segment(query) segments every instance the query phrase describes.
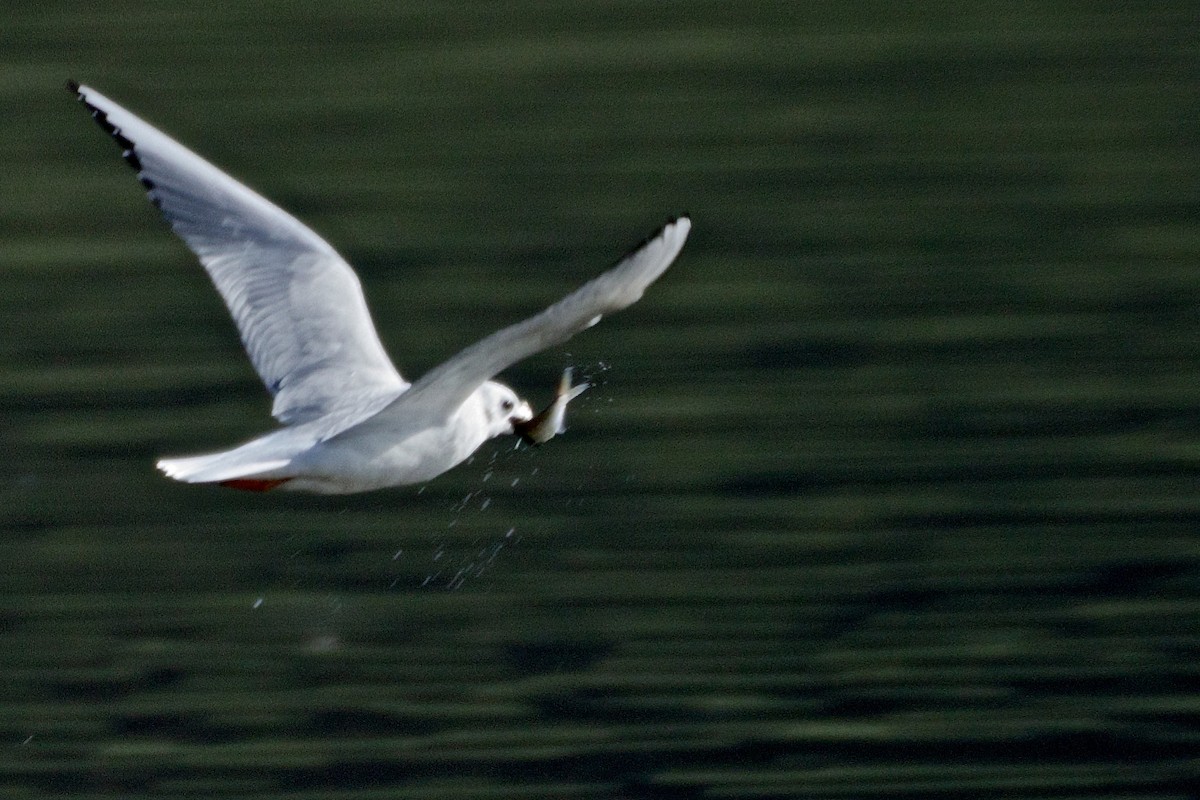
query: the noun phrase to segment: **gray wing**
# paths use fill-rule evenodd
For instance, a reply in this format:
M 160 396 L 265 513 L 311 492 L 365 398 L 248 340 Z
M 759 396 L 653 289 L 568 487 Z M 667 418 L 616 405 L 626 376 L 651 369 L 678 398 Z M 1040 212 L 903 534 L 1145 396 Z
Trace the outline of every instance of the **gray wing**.
M 390 419 L 411 419 L 425 415 L 445 415 L 453 412 L 482 384 L 509 366 L 533 354 L 566 341 L 577 333 L 597 323 L 603 315 L 624 309 L 641 298 L 646 288 L 666 270 L 682 249 L 690 228 L 690 219 L 681 217 L 670 222 L 604 273 L 531 318 L 503 329 L 472 345 L 424 375 L 407 391 L 374 416 L 343 432 L 343 436 L 360 435 L 379 425 L 388 426 Z
M 89 86 L 69 85 L 97 121 L 120 145 L 155 205 L 203 264 L 234 318 L 249 358 L 274 398 L 272 414 L 284 423 L 293 424 L 315 419 L 349 405 L 358 407 L 399 394 L 408 386 L 388 358 L 374 328 L 356 274 L 328 243 L 292 216 Z

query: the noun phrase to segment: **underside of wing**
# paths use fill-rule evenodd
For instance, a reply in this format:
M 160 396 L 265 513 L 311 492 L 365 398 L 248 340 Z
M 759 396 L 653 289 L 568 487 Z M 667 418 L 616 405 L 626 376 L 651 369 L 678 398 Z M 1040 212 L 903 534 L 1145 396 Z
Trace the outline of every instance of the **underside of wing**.
M 203 264 L 234 318 L 251 361 L 275 399 L 272 414 L 288 425 L 308 421 L 345 408 L 349 398 L 357 407 L 379 407 L 408 387 L 388 358 L 374 328 L 356 274 L 328 243 L 299 221 L 152 126 L 94 90 L 72 83 L 70 87 L 87 106 L 98 123 L 119 143 L 155 205 Z
M 690 220 L 685 216 L 671 221 L 641 244 L 610 269 L 535 316 L 501 330 L 472 345 L 424 375 L 407 391 L 374 416 L 350 430 L 361 434 L 366 426 L 389 425 L 389 418 L 450 413 L 459 407 L 476 388 L 506 368 L 533 354 L 566 341 L 577 333 L 597 323 L 603 316 L 623 309 L 640 299 L 646 288 L 668 268 L 682 248 L 690 229 Z

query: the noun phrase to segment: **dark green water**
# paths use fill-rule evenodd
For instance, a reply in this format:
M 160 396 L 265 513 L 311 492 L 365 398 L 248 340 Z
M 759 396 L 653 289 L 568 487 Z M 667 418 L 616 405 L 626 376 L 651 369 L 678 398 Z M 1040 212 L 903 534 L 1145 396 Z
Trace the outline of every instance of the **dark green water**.
M 74 2 L 8 9 L 0 31 L 0 564 L 0 796 L 7 798 L 631 798 L 1172 798 L 1188 796 L 1200 778 L 1200 32 L 1193 3 L 876 4 L 706 3 L 246 3 L 223 11 L 127 1 L 84 11 Z M 690 210 L 695 233 L 679 262 L 639 305 L 503 376 L 541 405 L 567 363 L 599 382 L 579 403 L 568 435 L 535 452 L 500 444 L 426 487 L 339 498 L 259 496 L 172 484 L 154 473 L 154 457 L 223 447 L 266 429 L 269 405 L 204 274 L 156 216 L 114 148 L 61 86 L 71 76 L 128 105 L 301 216 L 357 265 L 384 341 L 406 375 L 413 377 L 476 338 L 539 309 L 598 271 L 669 214 Z

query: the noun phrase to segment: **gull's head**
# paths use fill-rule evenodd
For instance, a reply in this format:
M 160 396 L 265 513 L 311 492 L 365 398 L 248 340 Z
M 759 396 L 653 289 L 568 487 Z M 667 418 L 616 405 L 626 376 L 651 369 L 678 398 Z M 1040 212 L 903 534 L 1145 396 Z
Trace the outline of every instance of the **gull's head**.
M 533 418 L 532 409 L 527 402 L 519 398 L 510 387 L 495 381 L 486 381 L 479 390 L 483 401 L 483 405 L 489 428 L 489 437 L 515 433 L 515 425 L 527 422 Z

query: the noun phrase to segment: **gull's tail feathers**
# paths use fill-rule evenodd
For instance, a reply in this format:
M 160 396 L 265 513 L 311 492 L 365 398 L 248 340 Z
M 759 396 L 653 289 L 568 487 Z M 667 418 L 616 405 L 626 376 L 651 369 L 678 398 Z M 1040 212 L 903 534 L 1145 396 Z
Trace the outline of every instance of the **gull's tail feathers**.
M 157 462 L 158 468 L 169 477 L 187 483 L 214 484 L 251 491 L 266 491 L 287 482 L 291 477 L 268 476 L 289 465 L 290 460 L 284 459 L 270 461 L 246 462 L 242 459 L 229 458 L 237 454 L 236 450 L 223 453 L 179 458 L 162 459 Z
M 156 466 L 168 477 L 187 483 L 213 483 L 251 491 L 265 491 L 285 483 L 293 477 L 287 471 L 292 459 L 312 442 L 302 443 L 290 440 L 292 431 L 286 429 L 249 442 L 229 451 L 186 457 L 160 459 Z
M 178 458 L 160 459 L 156 466 L 167 476 L 180 481 L 190 483 L 213 483 L 232 479 L 252 476 L 286 467 L 290 462 L 285 459 L 271 461 L 251 462 L 230 458 L 238 451 L 230 451 L 222 453 Z

